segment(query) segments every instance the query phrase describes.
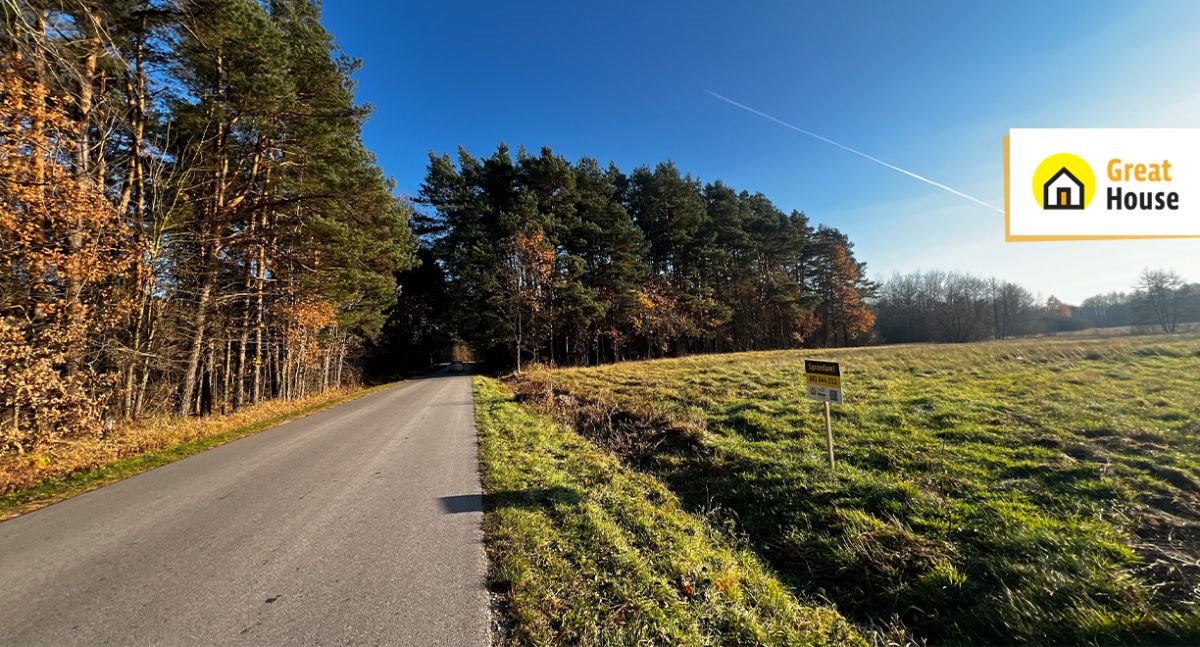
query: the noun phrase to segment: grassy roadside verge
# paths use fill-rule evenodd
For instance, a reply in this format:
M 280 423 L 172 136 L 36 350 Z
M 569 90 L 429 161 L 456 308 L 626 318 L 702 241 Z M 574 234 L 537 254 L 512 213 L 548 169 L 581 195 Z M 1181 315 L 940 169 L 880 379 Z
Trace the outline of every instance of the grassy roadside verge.
M 733 546 L 701 518 L 684 512 L 675 497 L 659 481 L 623 467 L 616 459 L 577 434 L 519 405 L 505 386 L 488 378 L 476 378 L 474 384 L 486 507 L 484 530 L 490 562 L 489 586 L 501 596 L 509 631 L 498 644 L 521 645 L 569 644 L 576 645 L 860 645 L 866 642 L 837 612 L 827 606 L 795 598 L 749 551 Z
M 276 408 L 263 412 L 264 417 L 221 431 L 155 450 L 142 452 L 65 474 L 52 474 L 27 487 L 21 487 L 0 496 L 0 522 L 161 466 L 279 425 L 387 388 L 395 383 L 336 394 L 327 398 L 298 403 L 292 408 L 280 411 Z M 213 420 L 213 427 L 220 427 L 221 420 Z

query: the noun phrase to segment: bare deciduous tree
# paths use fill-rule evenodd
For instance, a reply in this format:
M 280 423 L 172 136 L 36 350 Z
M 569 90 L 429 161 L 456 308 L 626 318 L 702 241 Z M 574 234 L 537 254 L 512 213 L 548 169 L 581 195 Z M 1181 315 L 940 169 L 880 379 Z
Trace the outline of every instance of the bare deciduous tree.
M 1154 324 L 1161 328 L 1163 332 L 1172 333 L 1176 332 L 1182 313 L 1185 297 L 1185 283 L 1181 276 L 1172 270 L 1152 270 L 1147 268 L 1143 271 L 1135 288 L 1135 301 L 1144 322 Z

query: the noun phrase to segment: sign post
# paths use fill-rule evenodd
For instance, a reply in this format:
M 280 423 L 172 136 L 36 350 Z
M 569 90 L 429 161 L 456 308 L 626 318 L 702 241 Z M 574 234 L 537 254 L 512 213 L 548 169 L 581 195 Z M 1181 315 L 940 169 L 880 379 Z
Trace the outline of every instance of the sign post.
M 843 403 L 840 364 L 836 362 L 813 360 L 805 360 L 806 389 L 809 399 L 823 401 L 827 436 L 827 448 L 831 471 L 835 466 L 830 403 Z
M 824 409 L 827 438 L 827 442 L 828 456 L 831 469 L 835 468 L 835 460 L 832 431 L 830 401 L 824 401 Z

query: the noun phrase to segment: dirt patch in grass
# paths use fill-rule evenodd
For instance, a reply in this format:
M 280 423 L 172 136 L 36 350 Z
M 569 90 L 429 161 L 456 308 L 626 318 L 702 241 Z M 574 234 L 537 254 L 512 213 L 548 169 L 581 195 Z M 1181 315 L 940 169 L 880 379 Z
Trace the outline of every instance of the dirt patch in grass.
M 581 432 L 592 442 L 631 465 L 639 466 L 664 453 L 699 448 L 699 429 L 649 410 L 636 414 L 619 409 L 602 397 L 554 391 L 552 381 L 530 379 L 514 383 L 516 401 L 550 413 L 555 420 Z
M 1131 543 L 1144 560 L 1136 569 L 1142 578 L 1151 582 L 1166 604 L 1186 610 L 1191 609 L 1200 599 L 1200 554 L 1196 551 L 1200 543 L 1200 519 L 1183 520 L 1177 517 L 1156 515 L 1143 515 L 1136 531 L 1136 537 Z

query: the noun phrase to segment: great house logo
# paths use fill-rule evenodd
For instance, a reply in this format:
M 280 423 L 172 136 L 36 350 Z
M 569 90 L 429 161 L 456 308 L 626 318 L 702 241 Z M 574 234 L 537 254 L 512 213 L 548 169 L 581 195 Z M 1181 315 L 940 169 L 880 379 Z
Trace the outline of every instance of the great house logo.
M 1159 187 L 1169 187 L 1173 181 L 1172 172 L 1172 162 L 1168 159 L 1152 162 L 1127 162 L 1117 156 L 1109 160 L 1106 166 L 1108 179 L 1115 184 L 1106 187 L 1107 199 L 1106 203 L 1109 210 L 1141 210 L 1145 211 L 1176 210 L 1180 208 L 1180 197 L 1177 191 L 1155 189 Z
M 1157 184 L 1172 182 L 1173 163 L 1168 159 L 1150 162 L 1128 162 L 1119 157 L 1111 157 L 1105 166 L 1107 180 L 1113 184 L 1105 185 L 1106 208 L 1110 210 L 1177 210 L 1179 206 L 1179 195 L 1177 191 L 1146 189 L 1140 187 L 1170 186 Z M 1033 193 L 1040 207 L 1045 210 L 1081 210 L 1089 206 L 1095 193 L 1096 179 L 1091 167 L 1084 159 L 1069 153 L 1058 153 L 1045 158 L 1033 174 Z
M 1200 237 L 1200 214 L 1187 199 L 1200 193 L 1197 177 L 1188 170 L 1200 167 L 1200 129 L 1013 129 L 1004 140 L 1006 241 L 1138 238 Z M 1012 178 L 1029 178 L 1032 199 L 1010 200 Z
M 1068 153 L 1057 153 L 1046 158 L 1038 166 L 1033 175 L 1033 194 L 1040 207 L 1046 210 L 1082 210 L 1091 203 L 1096 185 L 1094 174 L 1087 162 L 1078 156 Z

